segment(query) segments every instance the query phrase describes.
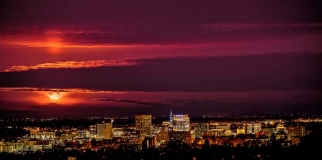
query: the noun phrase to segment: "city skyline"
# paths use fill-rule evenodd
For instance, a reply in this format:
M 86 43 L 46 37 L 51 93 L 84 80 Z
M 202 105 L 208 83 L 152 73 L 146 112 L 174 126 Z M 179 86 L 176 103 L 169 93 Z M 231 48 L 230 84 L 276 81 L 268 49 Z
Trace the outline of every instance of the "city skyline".
M 293 112 L 321 112 L 322 98 L 322 3 L 316 0 L 304 2 L 291 0 L 279 1 L 259 1 L 255 0 L 227 1 L 169 1 L 155 2 L 142 0 L 130 2 L 124 1 L 65 1 L 29 1 L 0 1 L 0 117 L 78 117 L 145 114 L 160 115 L 167 115 L 171 108 L 177 113 L 188 114 L 254 113 Z

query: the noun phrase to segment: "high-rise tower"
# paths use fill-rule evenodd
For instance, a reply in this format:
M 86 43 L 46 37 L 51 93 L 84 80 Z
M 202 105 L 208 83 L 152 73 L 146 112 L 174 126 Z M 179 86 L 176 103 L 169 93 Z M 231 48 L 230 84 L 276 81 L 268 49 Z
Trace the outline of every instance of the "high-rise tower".
M 172 108 L 170 111 L 170 116 L 169 114 L 170 120 L 170 127 L 174 126 L 173 125 L 173 119 Z
M 104 123 L 102 124 L 97 124 L 96 127 L 97 133 L 97 137 L 103 139 L 112 139 L 112 124 L 110 123 Z
M 135 115 L 135 119 L 136 127 L 138 135 L 143 137 L 147 136 L 151 136 L 152 134 L 152 115 Z

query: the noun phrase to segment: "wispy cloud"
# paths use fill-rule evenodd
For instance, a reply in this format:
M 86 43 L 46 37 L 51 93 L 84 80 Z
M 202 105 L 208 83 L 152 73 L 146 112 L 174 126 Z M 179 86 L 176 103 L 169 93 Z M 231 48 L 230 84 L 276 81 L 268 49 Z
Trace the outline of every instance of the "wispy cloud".
M 62 68 L 66 69 L 81 68 L 93 68 L 97 67 L 114 66 L 124 66 L 135 65 L 136 63 L 135 61 L 125 60 L 117 60 L 119 61 L 113 60 L 108 61 L 104 60 L 96 60 L 92 61 L 68 61 L 60 62 L 48 63 L 44 63 L 32 66 L 13 66 L 3 71 L 5 72 L 24 71 L 30 70 L 47 69 L 62 69 Z

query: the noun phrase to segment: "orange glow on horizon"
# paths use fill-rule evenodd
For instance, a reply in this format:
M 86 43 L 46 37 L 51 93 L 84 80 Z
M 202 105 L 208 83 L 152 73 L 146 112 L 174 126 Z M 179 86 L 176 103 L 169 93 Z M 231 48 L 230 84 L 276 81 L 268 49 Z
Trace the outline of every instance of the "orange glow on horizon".
M 60 42 L 61 40 L 57 38 L 51 38 L 51 40 L 50 38 L 45 46 L 48 47 L 49 52 L 52 53 L 59 53 L 61 50 L 62 46 L 63 46 L 61 42 Z

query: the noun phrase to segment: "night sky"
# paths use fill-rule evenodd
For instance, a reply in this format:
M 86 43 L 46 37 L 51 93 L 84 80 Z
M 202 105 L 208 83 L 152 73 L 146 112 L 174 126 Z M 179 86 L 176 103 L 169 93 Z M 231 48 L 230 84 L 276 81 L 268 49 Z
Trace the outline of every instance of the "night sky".
M 182 1 L 166 0 L 159 1 L 143 0 L 130 1 L 116 0 L 89 1 L 79 0 L 30 1 L 20 0 L 2 1 L 0 3 L 0 117 L 44 117 L 132 115 L 137 114 L 168 114 L 172 108 L 174 113 L 201 114 L 241 113 L 306 112 L 322 112 L 322 2 L 318 0 L 205 0 L 201 1 L 187 0 Z M 48 93 L 53 90 L 63 93 L 61 98 L 50 97 Z

